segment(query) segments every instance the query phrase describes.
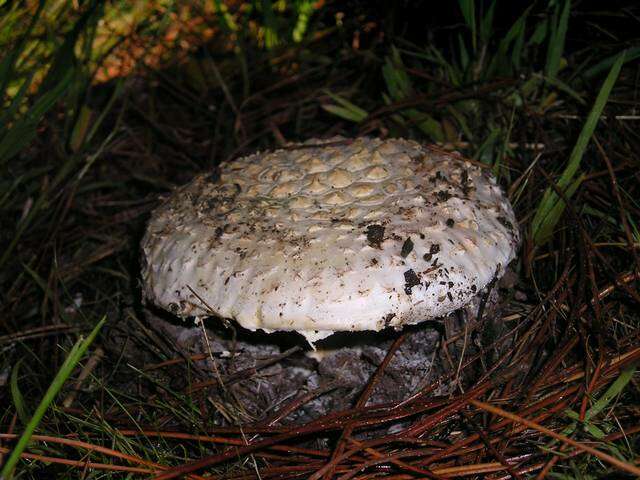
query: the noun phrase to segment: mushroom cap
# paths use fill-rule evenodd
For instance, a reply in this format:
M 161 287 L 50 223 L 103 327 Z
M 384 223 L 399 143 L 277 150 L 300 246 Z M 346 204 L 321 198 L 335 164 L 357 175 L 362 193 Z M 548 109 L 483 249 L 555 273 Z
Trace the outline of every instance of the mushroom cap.
M 367 138 L 351 140 L 333 139 L 329 142 L 313 139 L 303 144 L 266 153 L 258 153 L 221 164 L 217 172 L 199 175 L 189 184 L 176 190 L 153 214 L 142 243 L 144 293 L 147 300 L 180 316 L 216 316 L 233 319 L 249 330 L 298 331 L 312 343 L 336 331 L 378 330 L 434 319 L 464 306 L 495 278 L 502 275 L 504 267 L 514 258 L 520 238 L 513 210 L 490 171 L 455 154 L 407 140 Z

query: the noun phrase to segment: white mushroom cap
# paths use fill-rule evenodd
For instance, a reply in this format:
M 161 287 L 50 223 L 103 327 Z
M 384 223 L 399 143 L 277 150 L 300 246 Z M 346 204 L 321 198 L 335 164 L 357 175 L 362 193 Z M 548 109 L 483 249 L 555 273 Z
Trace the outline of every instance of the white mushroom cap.
M 312 140 L 301 146 L 248 156 L 221 165 L 217 175 L 204 174 L 176 191 L 153 214 L 142 244 L 144 292 L 148 300 L 182 317 L 215 315 L 235 320 L 249 330 L 298 331 L 312 343 L 336 331 L 380 330 L 388 326 L 398 327 L 440 317 L 469 303 L 514 258 L 519 240 L 517 225 L 511 206 L 489 171 L 459 157 L 408 140 L 360 138 L 352 141 L 335 141 L 322 145 L 322 140 Z

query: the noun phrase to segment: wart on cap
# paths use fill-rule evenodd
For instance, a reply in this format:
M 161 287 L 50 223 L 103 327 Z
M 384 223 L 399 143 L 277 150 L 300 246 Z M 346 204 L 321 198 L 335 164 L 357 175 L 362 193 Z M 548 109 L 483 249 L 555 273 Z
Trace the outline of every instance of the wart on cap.
M 177 191 L 154 212 L 142 243 L 144 292 L 147 300 L 181 317 L 214 315 L 235 320 L 249 330 L 297 331 L 313 343 L 337 331 L 377 331 L 440 317 L 469 303 L 514 258 L 520 236 L 511 206 L 491 174 L 459 156 L 403 139 L 360 138 L 350 141 L 334 138 L 327 141 L 313 139 L 297 147 L 251 155 L 221 165 L 215 174 L 205 173 Z

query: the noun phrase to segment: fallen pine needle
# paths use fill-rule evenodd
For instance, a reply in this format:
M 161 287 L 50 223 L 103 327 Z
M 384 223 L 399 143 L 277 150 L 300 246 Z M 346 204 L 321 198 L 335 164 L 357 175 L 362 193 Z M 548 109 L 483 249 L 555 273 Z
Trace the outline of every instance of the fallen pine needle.
M 586 453 L 588 453 L 614 466 L 619 469 L 640 477 L 640 469 L 636 466 L 622 461 L 610 455 L 583 443 L 574 440 L 545 427 L 537 423 L 501 409 L 501 408 L 470 398 L 469 402 L 478 408 L 488 412 L 524 425 L 532 429 L 536 430 Z

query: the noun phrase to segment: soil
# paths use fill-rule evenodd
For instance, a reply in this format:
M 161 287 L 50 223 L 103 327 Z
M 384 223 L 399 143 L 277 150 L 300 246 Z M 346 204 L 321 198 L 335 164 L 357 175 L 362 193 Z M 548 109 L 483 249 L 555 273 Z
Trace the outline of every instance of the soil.
M 314 352 L 298 334 L 251 332 L 213 318 L 205 320 L 206 336 L 202 324 L 189 323 L 147 310 L 148 326 L 171 345 L 180 356 L 199 356 L 193 364 L 195 376 L 188 386 L 183 368 L 173 370 L 178 376 L 173 383 L 174 387 L 190 391 L 204 392 L 214 399 L 213 404 L 225 406 L 214 421 L 218 424 L 259 422 L 277 424 L 305 423 L 332 411 L 343 410 L 352 407 L 387 353 L 394 340 L 402 333 L 389 329 L 379 332 L 348 332 L 338 333 L 317 344 L 318 351 Z M 444 318 L 405 328 L 406 338 L 391 360 L 369 398 L 367 405 L 395 403 L 407 398 L 423 387 L 440 379 L 434 394 L 446 395 L 480 373 L 465 371 L 465 378 L 455 375 L 461 353 L 467 356 L 479 353 L 483 344 L 490 343 L 501 328 L 496 321 L 498 309 L 497 292 L 486 295 L 483 291 L 468 306 Z M 488 298 L 481 322 L 475 320 L 483 297 Z M 284 408 L 305 395 L 307 400 L 294 409 Z M 491 362 L 490 355 L 486 354 L 485 366 Z

